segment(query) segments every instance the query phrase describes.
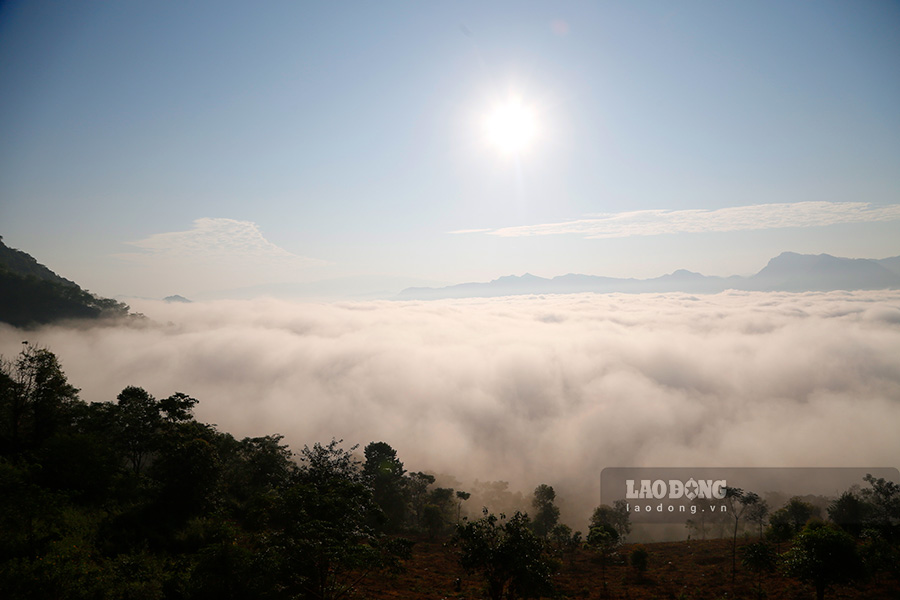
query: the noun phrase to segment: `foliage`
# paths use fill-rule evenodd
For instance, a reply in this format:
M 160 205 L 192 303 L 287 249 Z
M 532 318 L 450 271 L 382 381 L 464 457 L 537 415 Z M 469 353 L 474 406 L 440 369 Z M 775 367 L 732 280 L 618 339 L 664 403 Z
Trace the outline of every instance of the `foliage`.
M 365 460 L 362 470 L 373 491 L 374 498 L 382 512 L 372 524 L 379 532 L 396 533 L 404 530 L 427 534 L 431 539 L 449 533 L 453 524 L 459 521 L 463 501 L 470 497 L 469 493 L 443 487 L 435 487 L 436 479 L 434 475 L 419 472 L 407 473 L 395 450 L 386 442 L 372 442 L 364 450 Z
M 629 556 L 629 561 L 631 565 L 637 573 L 639 580 L 642 580 L 649 565 L 649 554 L 643 546 L 639 545 L 634 548 Z
M 473 484 L 471 490 L 473 499 L 472 504 L 480 509 L 486 507 L 495 514 L 512 514 L 517 511 L 527 512 L 528 503 L 521 492 L 511 492 L 507 481 L 487 481 L 483 482 L 476 480 Z
M 397 457 L 397 453 L 391 446 L 384 442 L 372 442 L 364 449 L 365 461 L 363 469 L 366 476 L 372 487 L 374 499 L 381 509 L 384 515 L 384 521 L 382 528 L 386 531 L 399 531 L 405 522 L 407 514 L 407 504 L 405 494 L 405 483 L 404 479 L 405 471 L 403 464 Z
M 863 480 L 870 484 L 870 488 L 863 489 L 861 493 L 863 498 L 870 506 L 870 510 L 867 515 L 866 522 L 867 527 L 879 530 L 885 538 L 893 542 L 900 542 L 900 484 L 881 478 L 876 478 L 868 473 Z
M 73 282 L 59 276 L 27 254 L 8 247 L 0 239 L 0 320 L 17 327 L 27 327 L 67 319 L 94 319 L 102 317 L 129 317 L 129 307 L 112 299 L 100 298 L 84 290 Z
M 603 503 L 594 509 L 592 516 L 591 515 L 589 529 L 599 526 L 612 528 L 616 534 L 617 539 L 624 541 L 625 536 L 631 531 L 630 515 L 627 509 L 627 503 L 623 500 L 617 500 L 612 507 Z
M 424 510 L 423 521 L 423 526 L 429 537 L 433 538 L 445 532 L 454 522 L 455 513 L 454 490 L 450 488 L 437 487 L 428 493 L 428 500 Z
M 833 584 L 848 583 L 861 578 L 864 574 L 863 565 L 854 539 L 844 531 L 820 522 L 810 522 L 795 538 L 792 548 L 783 554 L 785 573 L 800 580 L 811 584 L 815 587 L 818 599 L 822 600 L 827 588 Z
M 580 547 L 582 543 L 582 535 L 580 531 L 574 531 L 567 525 L 561 523 L 554 526 L 548 537 L 549 541 L 560 551 L 571 552 Z
M 307 446 L 300 453 L 302 464 L 293 482 L 281 495 L 274 509 L 272 543 L 278 555 L 278 570 L 283 584 L 293 595 L 319 600 L 340 598 L 352 592 L 365 577 L 373 572 L 399 569 L 401 560 L 410 550 L 407 544 L 388 543 L 371 527 L 372 517 L 380 511 L 360 465 L 353 458 L 351 452 L 341 448 L 337 439 L 326 445 L 316 444 L 311 448 Z
M 461 504 L 469 498 L 521 505 L 522 495 L 509 492 L 506 482 L 474 483 L 472 494 L 438 486 L 433 474 L 406 472 L 395 451 L 383 441 L 369 444 L 362 464 L 337 441 L 306 447 L 295 456 L 279 434 L 239 439 L 194 419 L 196 400 L 180 391 L 158 400 L 141 387 L 128 386 L 112 401 L 84 403 L 52 352 L 26 344 L 13 360 L 0 360 L 0 561 L 0 586 L 4 598 L 114 598 L 233 599 L 342 598 L 400 571 L 412 548 L 409 541 L 385 535 L 406 531 L 442 536 L 455 521 L 460 563 L 483 576 L 492 597 L 550 596 L 557 565 L 548 550 L 575 562 L 583 553 L 561 553 L 581 547 L 580 534 L 557 522 L 542 540 L 529 516 L 516 512 L 511 519 L 486 513 L 482 519 L 460 522 Z M 846 564 L 864 565 L 875 578 L 886 573 L 891 586 L 899 563 L 896 539 L 898 485 L 868 476 L 869 487 L 840 497 L 828 511 L 835 521 L 861 507 L 860 556 L 853 557 L 855 546 L 838 546 Z M 630 526 L 624 506 L 599 506 L 594 512 L 586 542 L 603 563 L 615 554 Z M 792 574 L 811 582 L 819 546 L 811 541 L 822 525 L 808 525 L 789 554 Z M 796 497 L 779 514 L 789 529 L 808 520 L 813 507 Z M 535 489 L 535 507 L 557 515 L 554 489 L 545 485 Z M 752 544 L 742 557 L 751 571 L 764 563 L 749 555 Z M 829 577 L 842 569 L 826 566 Z
M 587 542 L 587 545 L 597 553 L 601 568 L 601 572 L 603 580 L 603 585 L 607 586 L 606 577 L 606 573 L 607 567 L 616 552 L 621 540 L 620 536 L 613 526 L 605 522 L 590 526 Z
M 124 449 L 133 471 L 137 475 L 141 473 L 145 465 L 145 460 L 151 452 L 157 449 L 159 441 L 158 433 L 162 423 L 159 404 L 153 396 L 140 387 L 128 386 L 117 397 L 117 410 L 115 414 L 118 427 L 118 438 Z
M 829 505 L 827 511 L 829 519 L 834 523 L 855 537 L 859 537 L 866 521 L 871 508 L 858 494 L 848 490 L 843 493 Z
M 459 523 L 461 516 L 461 512 L 462 502 L 466 501 L 471 497 L 471 493 L 463 491 L 457 490 L 455 493 L 457 500 L 457 523 Z
M 798 497 L 792 497 L 785 506 L 772 513 L 769 519 L 770 524 L 766 535 L 776 542 L 785 541 L 793 537 L 800 532 L 810 519 L 818 518 L 822 515 L 818 507 Z
M 424 523 L 424 517 L 425 507 L 428 503 L 428 488 L 435 483 L 435 476 L 420 472 L 413 472 L 404 481 L 404 493 L 410 508 L 411 525 L 415 528 L 422 528 Z
M 760 499 L 758 498 L 756 502 L 752 503 L 747 507 L 746 514 L 746 519 L 751 522 L 757 524 L 758 536 L 761 540 L 763 536 L 763 529 L 769 517 L 770 509 L 766 500 Z
M 752 492 L 746 492 L 740 488 L 730 487 L 725 487 L 725 500 L 728 505 L 728 512 L 734 520 L 734 525 L 732 541 L 732 582 L 734 582 L 736 575 L 736 562 L 737 536 L 740 520 L 745 512 L 760 502 L 760 497 L 756 494 Z
M 299 467 L 279 435 L 237 440 L 193 419 L 197 400 L 179 391 L 159 401 L 141 387 L 127 386 L 114 402 L 82 403 L 66 378 L 54 353 L 27 345 L 15 360 L 0 360 L 0 527 L 0 585 L 8 598 L 53 597 L 78 598 L 284 598 L 339 598 L 350 592 L 368 573 L 397 571 L 412 547 L 407 540 L 385 538 L 371 526 L 383 518 L 368 478 L 349 453 L 335 443 L 303 448 Z M 454 512 L 452 489 L 442 491 L 448 514 Z
M 556 494 L 552 486 L 541 484 L 534 490 L 532 502 L 532 506 L 535 510 L 535 514 L 532 522 L 532 527 L 536 535 L 542 538 L 546 538 L 555 525 L 558 523 L 560 513 L 559 509 L 554 503 Z
M 485 579 L 487 596 L 494 600 L 551 596 L 555 592 L 552 578 L 558 564 L 548 555 L 543 540 L 535 535 L 527 515 L 517 512 L 508 520 L 501 514 L 499 518 L 485 509 L 483 517 L 458 526 L 455 541 L 460 549 L 460 563 L 467 572 L 479 572 Z
M 160 516 L 158 520 L 180 525 L 191 518 L 211 511 L 215 507 L 221 472 L 218 456 L 214 444 L 214 434 L 204 425 L 195 422 L 175 424 L 158 442 L 156 458 L 147 470 L 154 484 L 153 507 Z
M 866 529 L 861 533 L 862 543 L 859 548 L 861 557 L 865 566 L 867 573 L 877 579 L 881 573 L 886 572 L 892 573 L 894 577 L 900 577 L 900 547 L 885 538 L 878 529 Z
M 774 571 L 777 565 L 777 554 L 774 547 L 770 543 L 763 541 L 747 545 L 741 548 L 742 562 L 743 566 L 754 572 L 767 572 Z
M 164 399 L 159 402 L 159 409 L 163 414 L 164 419 L 168 422 L 172 423 L 188 421 L 193 418 L 193 409 L 199 401 L 181 392 L 176 393 Z
M 77 389 L 69 384 L 56 356 L 48 350 L 25 343 L 18 357 L 14 361 L 0 360 L 0 441 L 0 450 L 14 454 L 36 449 L 54 434 L 69 417 L 69 413 L 80 403 Z
M 777 553 L 774 547 L 770 543 L 763 541 L 758 542 L 744 546 L 741 550 L 741 562 L 744 567 L 753 572 L 757 573 L 757 598 L 763 598 L 761 580 L 762 573 L 775 571 L 777 564 Z

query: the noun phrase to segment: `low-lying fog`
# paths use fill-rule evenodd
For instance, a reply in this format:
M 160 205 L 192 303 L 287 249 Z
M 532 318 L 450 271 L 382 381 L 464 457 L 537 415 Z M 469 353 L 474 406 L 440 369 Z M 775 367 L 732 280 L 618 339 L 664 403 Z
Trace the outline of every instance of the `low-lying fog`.
M 179 390 L 199 399 L 197 417 L 239 437 L 281 433 L 293 449 L 337 437 L 352 445 L 384 440 L 396 448 L 407 469 L 452 474 L 465 490 L 473 480 L 504 480 L 527 495 L 540 482 L 555 486 L 565 520 L 582 529 L 599 496 L 599 475 L 604 466 L 900 466 L 900 291 L 786 294 L 730 292 L 712 296 L 664 295 L 577 295 L 445 301 L 306 304 L 269 300 L 183 304 L 133 303 L 156 323 L 141 327 L 48 328 L 26 332 L 0 328 L 0 352 L 8 358 L 18 352 L 23 339 L 49 348 L 59 356 L 66 373 L 85 401 L 111 401 L 127 385 L 141 386 L 160 398 Z

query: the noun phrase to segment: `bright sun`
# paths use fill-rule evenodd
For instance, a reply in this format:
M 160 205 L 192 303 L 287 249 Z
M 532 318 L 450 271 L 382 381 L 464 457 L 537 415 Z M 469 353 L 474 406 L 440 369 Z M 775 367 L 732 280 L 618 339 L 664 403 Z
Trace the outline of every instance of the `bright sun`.
M 485 129 L 487 141 L 504 155 L 518 155 L 532 146 L 537 134 L 537 114 L 531 107 L 527 106 L 518 98 L 511 98 L 505 102 L 497 104 L 485 118 Z

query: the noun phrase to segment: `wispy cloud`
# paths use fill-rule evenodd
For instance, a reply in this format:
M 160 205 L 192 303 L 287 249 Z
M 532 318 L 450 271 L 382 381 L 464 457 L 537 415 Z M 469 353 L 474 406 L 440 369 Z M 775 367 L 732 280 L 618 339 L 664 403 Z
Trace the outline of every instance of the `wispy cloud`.
M 148 253 L 182 258 L 189 257 L 226 257 L 233 258 L 248 257 L 293 262 L 312 263 L 316 261 L 293 254 L 270 242 L 264 237 L 255 223 L 225 218 L 202 218 L 194 220 L 192 230 L 154 234 L 144 239 L 129 243 Z
M 482 229 L 466 229 L 456 230 L 448 232 L 450 234 L 466 234 L 479 233 L 490 232 L 494 230 L 487 228 Z
M 900 204 L 876 205 L 865 202 L 809 202 L 764 204 L 716 209 L 670 210 L 645 210 L 608 214 L 587 215 L 585 218 L 562 222 L 490 229 L 487 234 L 505 237 L 556 235 L 578 235 L 588 239 L 615 238 L 685 233 L 722 232 L 798 227 L 805 228 L 842 224 L 900 220 Z
M 324 261 L 305 257 L 292 253 L 267 240 L 255 223 L 225 218 L 201 218 L 195 220 L 190 230 L 155 234 L 128 244 L 140 250 L 136 252 L 124 253 L 115 256 L 136 266 L 152 268 L 161 285 L 183 289 L 211 289 L 294 280 L 298 271 L 324 264 Z

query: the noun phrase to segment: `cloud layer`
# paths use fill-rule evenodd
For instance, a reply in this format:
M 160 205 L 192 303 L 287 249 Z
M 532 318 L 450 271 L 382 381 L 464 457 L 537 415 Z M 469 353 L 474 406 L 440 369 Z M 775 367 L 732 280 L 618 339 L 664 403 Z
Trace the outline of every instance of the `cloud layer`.
M 299 304 L 268 300 L 167 305 L 154 303 L 136 307 L 163 324 L 141 328 L 105 327 L 78 330 L 54 327 L 29 333 L 0 330 L 0 352 L 10 357 L 24 338 L 48 346 L 59 355 L 71 382 L 82 389 L 83 399 L 110 401 L 125 385 L 141 385 L 159 397 L 181 390 L 199 398 L 198 417 L 242 437 L 280 432 L 294 448 L 335 437 L 362 444 L 381 439 L 395 446 L 408 469 L 450 473 L 462 481 L 503 479 L 526 493 L 540 483 L 554 484 L 562 502 L 564 517 L 579 525 L 598 501 L 600 470 L 607 466 L 898 466 L 900 451 L 900 292 L 807 294 L 728 293 L 698 297 L 683 295 L 579 295 L 428 302 Z
M 511 227 L 489 230 L 488 234 L 504 237 L 512 237 L 571 234 L 591 239 L 686 233 L 721 232 L 796 227 L 806 228 L 849 223 L 862 223 L 900 220 L 900 205 L 894 204 L 877 206 L 864 202 L 812 202 L 749 205 L 711 210 L 706 209 L 684 210 L 645 210 L 611 214 L 590 215 L 586 218 L 564 222 Z M 454 233 L 476 232 L 481 230 L 462 230 Z

